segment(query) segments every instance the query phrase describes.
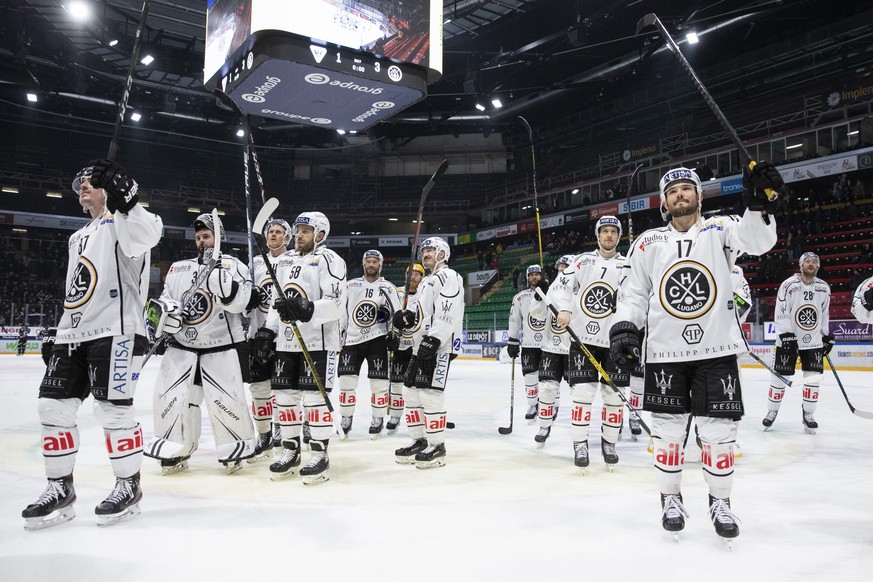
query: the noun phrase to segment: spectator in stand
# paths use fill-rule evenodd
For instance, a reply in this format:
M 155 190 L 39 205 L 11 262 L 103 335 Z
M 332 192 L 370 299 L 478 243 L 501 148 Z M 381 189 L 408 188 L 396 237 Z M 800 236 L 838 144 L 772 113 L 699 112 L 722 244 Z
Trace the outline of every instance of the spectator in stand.
M 516 264 L 512 271 L 512 281 L 513 289 L 517 291 L 519 282 L 520 272 L 519 266 Z
M 855 182 L 853 188 L 853 197 L 856 202 L 865 199 L 866 195 L 865 186 L 862 180 L 859 177 Z

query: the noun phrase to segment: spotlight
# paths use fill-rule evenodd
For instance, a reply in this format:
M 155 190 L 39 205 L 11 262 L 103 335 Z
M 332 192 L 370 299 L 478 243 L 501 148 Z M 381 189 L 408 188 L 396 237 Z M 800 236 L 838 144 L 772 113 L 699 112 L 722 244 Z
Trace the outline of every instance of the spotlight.
M 155 59 L 152 55 L 147 53 L 141 60 L 140 63 L 146 66 L 150 65 Z
M 478 110 L 482 112 L 483 112 L 486 110 L 485 106 L 480 103 L 481 102 L 476 102 L 475 107 Z
M 91 15 L 91 6 L 82 0 L 73 0 L 65 6 L 73 19 L 79 22 L 83 22 L 89 19 Z
M 26 98 L 27 96 L 27 101 L 30 102 L 36 103 L 38 100 L 38 98 L 36 94 L 31 92 L 28 92 Z
M 696 32 L 692 31 L 688 33 L 687 32 L 686 39 L 689 44 L 696 44 L 699 42 L 699 38 Z
M 345 135 L 346 133 L 346 131 L 342 129 L 338 129 L 336 130 L 339 135 Z
M 108 44 L 108 46 L 113 47 L 115 47 L 117 44 L 118 46 L 119 40 L 118 39 L 112 39 Z
M 571 192 L 572 195 L 578 194 L 580 190 L 578 189 L 580 188 L 574 188 Z
M 496 109 L 500 109 L 503 105 L 500 99 L 496 97 L 492 98 L 491 102 L 493 107 Z
M 240 129 L 237 130 L 236 135 L 239 137 L 243 137 L 245 134 L 244 130 L 240 128 Z
M 135 122 L 138 122 L 141 118 L 142 117 L 140 113 L 134 111 L 131 115 L 130 119 Z

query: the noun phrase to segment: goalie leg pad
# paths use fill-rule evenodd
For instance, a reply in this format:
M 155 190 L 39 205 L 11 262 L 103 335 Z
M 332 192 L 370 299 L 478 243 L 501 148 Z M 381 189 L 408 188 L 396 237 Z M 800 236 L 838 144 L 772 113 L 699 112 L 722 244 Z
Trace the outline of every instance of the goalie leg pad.
M 421 400 L 421 393 L 422 389 L 404 386 L 403 392 L 406 405 L 406 410 L 405 419 L 407 424 L 409 436 L 414 440 L 424 438 L 425 432 L 425 415 Z
M 203 383 L 204 402 L 212 427 L 219 462 L 232 463 L 252 456 L 255 446 L 253 426 L 245 396 L 239 361 L 237 357 L 229 357 L 229 353 L 220 352 L 208 354 L 202 354 L 199 358 Z
M 652 413 L 653 458 L 655 467 L 658 471 L 659 488 L 662 494 L 680 494 L 682 473 L 685 460 L 683 447 L 686 431 L 686 427 L 689 415 L 685 414 Z
M 701 460 L 705 479 L 709 487 L 710 493 L 713 497 L 722 498 L 729 497 L 732 489 L 734 468 L 734 448 L 739 422 L 731 419 L 706 417 L 697 417 L 698 435 L 702 445 Z
M 188 414 L 191 388 L 197 363 L 197 354 L 170 347 L 162 358 L 153 393 L 153 405 L 154 437 L 147 445 L 145 451 L 146 456 L 166 460 L 184 456 L 190 447 L 186 443 L 185 427 Z
M 59 479 L 65 476 L 72 474 L 80 444 L 80 437 L 76 422 L 76 415 L 82 400 L 75 398 L 58 399 L 48 398 L 40 398 L 38 402 L 38 411 L 41 427 L 42 451 L 46 475 L 50 479 Z

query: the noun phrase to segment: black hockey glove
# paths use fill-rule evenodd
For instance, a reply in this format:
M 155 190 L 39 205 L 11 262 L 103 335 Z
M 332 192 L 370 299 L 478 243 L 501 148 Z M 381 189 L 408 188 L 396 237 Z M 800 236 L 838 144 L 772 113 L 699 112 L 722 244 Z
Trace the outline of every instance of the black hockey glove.
M 46 366 L 48 366 L 53 348 L 54 346 L 57 332 L 57 328 L 45 328 L 42 333 L 41 356 Z
M 393 320 L 393 326 L 400 330 L 409 329 L 415 326 L 416 314 L 410 310 L 399 310 L 394 313 Z
M 410 359 L 410 361 L 403 375 L 403 382 L 404 386 L 409 387 L 415 387 L 415 380 L 418 368 L 417 356 L 413 355 Z
M 778 334 L 781 341 L 781 347 L 784 349 L 796 354 L 798 347 L 798 343 L 795 334 L 789 332 L 789 333 Z
M 518 357 L 520 353 L 520 341 L 516 338 L 509 338 L 507 346 L 507 353 L 512 360 Z
M 281 297 L 277 298 L 274 304 L 281 320 L 287 324 L 294 321 L 307 322 L 311 320 L 314 312 L 314 303 L 306 299 L 301 295 L 297 295 L 293 297 Z
M 386 340 L 386 346 L 388 351 L 393 352 L 398 351 L 400 344 L 400 336 L 396 333 L 392 332 L 387 335 Z
M 251 291 L 250 299 L 245 308 L 246 311 L 249 311 L 261 305 L 262 303 L 262 293 L 259 287 L 253 285 Z
M 550 281 L 546 278 L 541 278 L 537 283 L 534 288 L 540 289 L 545 296 L 548 292 L 550 285 Z M 542 300 L 539 294 L 534 291 L 534 299 L 538 301 Z
M 753 169 L 743 168 L 743 202 L 749 210 L 772 212 L 776 204 L 778 197 L 784 195 L 784 182 L 776 167 L 766 161 L 755 162 Z M 767 193 L 768 189 L 774 194 L 772 200 Z
M 868 311 L 873 311 L 873 287 L 869 288 L 861 296 L 861 303 L 864 308 Z
M 388 307 L 383 305 L 377 309 L 376 318 L 376 323 L 384 323 L 392 320 L 391 311 Z
M 645 374 L 644 373 L 644 365 L 640 364 L 633 367 L 630 371 L 630 376 L 638 378 L 644 378 Z
M 834 337 L 830 335 L 822 335 L 823 347 L 823 356 L 828 356 L 830 353 L 835 343 Z
M 641 347 L 639 330 L 633 323 L 625 321 L 621 321 L 614 324 L 611 328 L 609 336 L 610 342 L 610 355 L 614 363 L 619 367 L 625 369 L 633 369 L 640 363 L 641 355 Z
M 88 162 L 92 169 L 90 181 L 93 187 L 105 189 L 106 195 L 106 205 L 109 211 L 114 213 L 119 211 L 126 214 L 138 203 L 138 183 L 131 178 L 123 167 L 111 160 L 105 159 L 99 159 Z
M 441 343 L 439 339 L 427 335 L 422 338 L 417 353 L 418 365 L 423 374 L 431 374 L 436 367 L 437 351 Z
M 253 337 L 252 348 L 252 355 L 256 360 L 262 364 L 267 364 L 271 358 L 275 355 L 275 343 L 276 333 L 269 329 L 263 327 L 258 329 Z

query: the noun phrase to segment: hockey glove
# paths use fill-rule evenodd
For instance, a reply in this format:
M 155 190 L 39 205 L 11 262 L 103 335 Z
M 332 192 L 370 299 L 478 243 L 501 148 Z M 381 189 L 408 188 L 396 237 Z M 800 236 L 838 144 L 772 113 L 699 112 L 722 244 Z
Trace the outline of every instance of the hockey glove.
M 393 326 L 400 330 L 409 329 L 415 326 L 416 318 L 415 313 L 410 310 L 399 310 L 394 313 L 393 320 Z
M 275 354 L 275 343 L 276 333 L 269 329 L 263 327 L 258 329 L 253 338 L 252 348 L 253 352 L 253 357 L 260 363 L 266 365 L 272 359 Z
M 633 369 L 640 363 L 641 355 L 641 349 L 639 329 L 632 322 L 620 321 L 613 325 L 609 333 L 610 343 L 610 355 L 614 363 L 619 367 L 625 369 Z
M 155 329 L 155 340 L 165 334 L 175 334 L 182 330 L 182 320 L 181 305 L 177 302 L 172 300 L 150 299 L 147 311 L 147 318 L 149 322 Z
M 131 178 L 123 167 L 111 160 L 105 159 L 92 160 L 89 164 L 93 168 L 90 180 L 93 187 L 105 189 L 106 195 L 106 205 L 109 211 L 114 213 L 117 211 L 126 214 L 138 203 L 138 183 Z
M 376 323 L 383 323 L 391 321 L 391 311 L 388 307 L 383 305 L 378 308 L 376 315 Z
M 507 353 L 512 360 L 518 357 L 520 352 L 520 341 L 516 338 L 509 338 L 507 348 Z
M 423 374 L 431 375 L 436 366 L 437 351 L 441 343 L 439 339 L 426 335 L 421 340 L 417 353 L 418 365 Z
M 830 353 L 835 343 L 834 337 L 830 335 L 822 335 L 823 347 L 823 356 L 828 356 Z
M 546 278 L 542 278 L 536 283 L 535 287 L 541 290 L 544 296 L 548 292 L 550 285 L 550 281 Z M 538 301 L 542 300 L 539 294 L 534 291 L 534 299 Z
M 312 319 L 314 311 L 314 303 L 308 300 L 301 295 L 297 295 L 293 297 L 281 297 L 277 298 L 274 304 L 280 318 L 284 323 L 288 324 L 295 321 L 307 322 Z
M 781 343 L 781 347 L 786 350 L 792 353 L 797 354 L 798 344 L 795 334 L 789 332 L 787 333 L 779 334 L 779 338 Z
M 55 342 L 57 332 L 57 328 L 45 328 L 42 332 L 41 356 L 46 366 L 49 365 L 51 355 Z
M 210 273 L 207 279 L 207 290 L 220 299 L 222 303 L 226 305 L 234 299 L 239 289 L 239 283 L 232 278 L 229 268 L 225 268 L 220 261 Z
M 644 365 L 640 364 L 633 367 L 630 371 L 630 376 L 638 378 L 644 378 L 645 374 L 644 373 Z
M 873 311 L 873 286 L 864 292 L 861 296 L 861 303 L 864 308 L 868 311 Z
M 403 376 L 403 382 L 404 386 L 409 387 L 415 387 L 415 379 L 417 374 L 418 366 L 417 358 L 414 354 L 410 359 L 410 361 L 407 367 Z
M 762 211 L 772 212 L 776 204 L 778 197 L 784 194 L 784 181 L 775 166 L 765 161 L 761 161 L 754 164 L 753 168 L 744 167 L 743 174 L 743 201 L 747 208 L 754 211 Z M 767 194 L 767 189 L 776 192 L 772 199 Z
M 396 333 L 392 332 L 387 335 L 386 340 L 386 346 L 388 351 L 393 352 L 397 351 L 399 349 L 400 341 L 400 336 Z

